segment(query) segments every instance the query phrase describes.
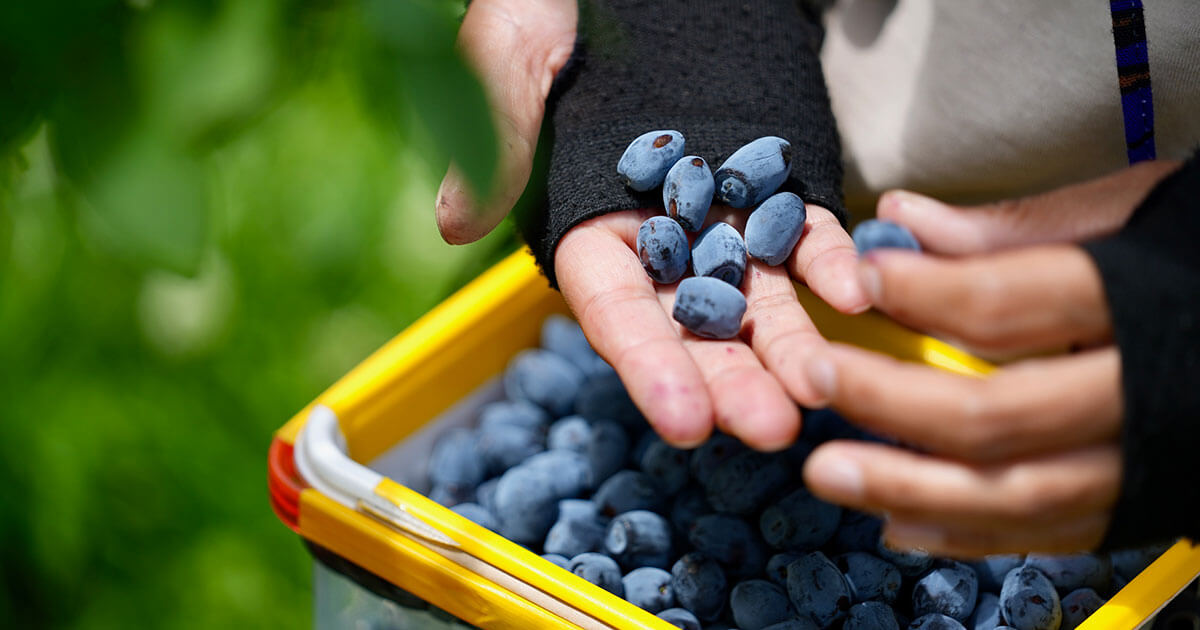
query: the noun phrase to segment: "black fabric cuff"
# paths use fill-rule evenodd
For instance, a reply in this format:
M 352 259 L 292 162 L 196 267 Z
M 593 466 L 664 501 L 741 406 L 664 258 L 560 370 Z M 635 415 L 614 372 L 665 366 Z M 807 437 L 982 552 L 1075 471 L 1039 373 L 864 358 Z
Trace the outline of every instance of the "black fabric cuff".
M 1200 475 L 1196 464 L 1200 456 L 1200 246 L 1200 164 L 1195 156 L 1180 170 L 1160 183 L 1140 206 L 1126 226 L 1114 236 L 1084 244 L 1102 275 L 1113 320 L 1115 339 L 1121 354 L 1124 413 L 1122 444 L 1124 462 L 1122 488 L 1103 547 L 1111 550 L 1173 540 L 1183 535 L 1200 541 Z
M 685 135 L 685 153 L 703 156 L 714 169 L 737 148 L 758 137 L 772 135 L 786 138 L 793 146 L 792 174 L 781 189 L 794 192 L 808 202 L 830 208 L 844 224 L 846 219 L 841 193 L 842 168 L 839 141 L 818 58 L 823 32 L 816 16 L 792 0 L 764 0 L 751 3 L 732 3 L 720 0 L 684 1 L 595 0 L 581 4 L 579 36 L 574 57 L 557 79 L 546 109 L 553 136 L 545 206 L 520 219 L 517 224 L 552 286 L 556 286 L 552 256 L 561 237 L 579 222 L 614 211 L 661 206 L 661 188 L 641 194 L 626 189 L 616 174 L 616 163 L 632 139 L 652 129 L 675 129 Z

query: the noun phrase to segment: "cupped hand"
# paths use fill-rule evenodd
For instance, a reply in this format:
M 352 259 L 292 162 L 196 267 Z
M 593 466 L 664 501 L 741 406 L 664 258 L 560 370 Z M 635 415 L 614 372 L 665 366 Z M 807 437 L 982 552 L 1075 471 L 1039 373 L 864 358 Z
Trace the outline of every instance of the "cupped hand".
M 665 440 L 680 447 L 696 446 L 707 437 L 715 426 L 764 451 L 782 448 L 794 440 L 801 424 L 796 402 L 815 401 L 818 394 L 807 382 L 803 369 L 803 358 L 826 344 L 797 300 L 790 272 L 803 276 L 817 294 L 848 311 L 867 307 L 855 280 L 853 244 L 830 211 L 810 205 L 805 234 L 785 267 L 770 267 L 750 258 L 742 287 L 748 301 L 740 336 L 729 340 L 702 339 L 686 331 L 670 317 L 676 285 L 656 285 L 646 274 L 636 252 L 636 234 L 641 223 L 661 210 L 619 211 L 583 222 L 564 235 L 555 253 L 556 274 L 564 297 L 597 351 L 616 368 L 634 401 Z M 708 221 L 724 220 L 740 228 L 746 213 L 713 208 Z
M 874 306 L 906 324 L 995 353 L 1010 354 L 1077 348 L 1075 353 L 1027 358 L 1009 364 L 982 378 L 957 375 L 837 344 L 809 357 L 806 369 L 821 398 L 857 424 L 913 448 L 842 441 L 822 445 L 807 460 L 804 475 L 813 492 L 829 500 L 889 516 L 884 536 L 891 544 L 955 556 L 1034 551 L 1065 552 L 1094 548 L 1103 538 L 1119 492 L 1122 467 L 1120 443 L 1123 409 L 1120 352 L 1112 342 L 1112 325 L 1099 272 L 1076 242 L 1118 231 L 1153 185 L 1179 166 L 1175 163 L 1148 163 L 1096 180 L 1025 199 L 977 208 L 954 207 L 907 192 L 889 193 L 879 200 L 879 216 L 908 226 L 928 253 L 876 250 L 865 255 L 859 265 L 860 282 Z

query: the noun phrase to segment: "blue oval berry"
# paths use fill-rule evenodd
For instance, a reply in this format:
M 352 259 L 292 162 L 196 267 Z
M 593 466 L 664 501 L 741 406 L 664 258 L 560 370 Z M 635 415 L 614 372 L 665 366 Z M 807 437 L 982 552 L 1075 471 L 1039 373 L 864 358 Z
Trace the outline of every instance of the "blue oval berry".
M 779 265 L 787 259 L 799 241 L 803 231 L 806 219 L 806 208 L 804 202 L 796 195 L 790 192 L 781 192 L 772 196 L 762 203 L 748 218 L 745 230 L 745 242 L 750 255 L 770 266 Z
M 670 566 L 671 540 L 671 528 L 667 521 L 656 513 L 645 510 L 635 510 L 618 515 L 610 523 L 603 542 L 605 551 L 624 567 L 634 568 L 642 566 L 651 566 L 665 569 Z
M 679 222 L 685 230 L 693 232 L 699 230 L 703 224 L 710 208 L 714 192 L 714 179 L 711 171 L 704 159 L 698 156 L 685 156 L 673 165 L 665 177 L 663 192 L 663 203 L 669 216 Z
M 843 624 L 842 630 L 899 630 L 898 623 L 890 606 L 881 602 L 869 601 L 856 604 L 850 608 L 847 618 Z
M 920 247 L 915 237 L 906 227 L 888 221 L 871 219 L 862 222 L 855 227 L 852 235 L 857 251 L 861 254 L 876 248 L 899 248 L 920 251 Z
M 979 594 L 975 609 L 964 624 L 968 630 L 993 630 L 1000 625 L 1000 609 L 998 596 L 992 593 L 985 592 Z
M 466 502 L 468 503 L 460 503 L 452 507 L 451 510 L 485 528 L 493 531 L 498 530 L 498 524 L 494 516 L 485 508 L 475 503 Z
M 690 253 L 687 237 L 679 224 L 667 217 L 657 216 L 647 219 L 639 228 L 636 240 L 637 251 L 642 265 L 652 279 L 661 284 L 669 284 L 675 282 L 686 272 Z
M 732 579 L 742 579 L 755 576 L 764 568 L 766 557 L 764 547 L 753 528 L 743 520 L 731 515 L 718 513 L 702 516 L 695 521 L 688 533 L 689 541 L 695 549 L 719 561 Z
M 651 613 L 656 613 L 675 606 L 675 600 L 673 590 L 671 586 L 671 574 L 664 570 L 654 567 L 640 567 L 629 572 L 622 580 L 627 601 Z
M 650 190 L 662 184 L 668 171 L 684 154 L 685 141 L 681 133 L 671 130 L 649 131 L 632 141 L 618 161 L 617 171 L 626 185 L 636 191 L 642 192 Z
M 841 520 L 841 508 L 837 505 L 820 500 L 805 489 L 799 488 L 762 512 L 760 519 L 760 527 L 764 538 L 772 547 L 790 550 L 811 550 L 822 546 L 832 538 Z
M 932 613 L 914 619 L 908 627 L 909 630 L 966 630 L 962 623 L 948 616 L 937 613 Z
M 684 608 L 677 608 L 664 610 L 657 614 L 658 617 L 684 630 L 701 630 L 701 625 L 699 619 L 690 611 Z
M 827 627 L 845 616 L 852 604 L 850 589 L 841 572 L 823 553 L 818 551 L 805 554 L 788 566 L 787 591 L 795 610 L 802 616 L 806 616 L 823 628 Z
M 1063 615 L 1063 620 L 1059 630 L 1073 630 L 1100 608 L 1106 602 L 1092 588 L 1082 588 L 1071 592 L 1061 599 L 1061 604 Z
M 567 415 L 572 410 L 584 379 L 583 373 L 566 359 L 549 351 L 530 349 L 519 353 L 510 361 L 503 379 L 505 393 L 512 400 L 527 400 L 540 406 L 556 417 Z
M 697 336 L 715 339 L 729 339 L 735 337 L 740 330 L 742 318 L 746 309 L 746 299 L 738 289 L 723 281 L 708 277 L 691 277 L 682 281 L 677 290 L 672 314 L 675 320 Z
M 974 609 L 977 601 L 978 589 L 978 581 L 973 569 L 964 563 L 952 562 L 947 566 L 933 569 L 917 581 L 913 588 L 913 615 L 920 616 L 932 613 L 940 613 L 960 621 L 965 621 Z
M 793 616 L 789 600 L 783 588 L 769 581 L 756 579 L 742 582 L 734 586 L 730 595 L 730 609 L 735 622 L 741 630 L 760 630 L 771 625 L 785 621 Z
M 1083 553 L 1056 555 L 1036 553 L 1031 553 L 1025 559 L 1025 565 L 1038 569 L 1051 581 L 1062 595 L 1081 588 L 1090 588 L 1098 592 L 1106 592 L 1110 589 L 1113 567 L 1108 556 Z
M 791 168 L 791 147 L 788 141 L 780 137 L 768 136 L 757 139 L 738 149 L 718 168 L 714 177 L 717 199 L 735 208 L 745 208 L 758 204 L 774 193 L 786 180 Z
M 589 552 L 578 555 L 570 560 L 567 569 L 574 574 L 620 597 L 624 597 L 625 592 L 620 570 L 615 560 L 601 553 Z
M 854 602 L 877 601 L 892 605 L 897 600 L 903 579 L 899 571 L 887 561 L 865 552 L 849 552 L 836 558 L 835 562 L 843 574 L 850 587 Z
M 1023 566 L 1012 569 L 1005 577 L 1000 594 L 1000 604 L 1003 618 L 1009 625 L 1018 630 L 1056 630 L 1060 627 L 1062 620 L 1061 602 L 1052 582 L 1043 574 L 1033 567 Z
M 730 224 L 717 222 L 707 228 L 698 235 L 693 244 L 691 254 L 693 271 L 696 276 L 705 276 L 720 279 L 735 287 L 740 287 L 745 272 L 747 249 L 741 235 Z
M 719 617 L 725 606 L 727 583 L 724 571 L 717 561 L 699 552 L 691 552 L 679 558 L 671 568 L 673 590 L 679 604 L 695 613 L 703 621 L 712 621 Z

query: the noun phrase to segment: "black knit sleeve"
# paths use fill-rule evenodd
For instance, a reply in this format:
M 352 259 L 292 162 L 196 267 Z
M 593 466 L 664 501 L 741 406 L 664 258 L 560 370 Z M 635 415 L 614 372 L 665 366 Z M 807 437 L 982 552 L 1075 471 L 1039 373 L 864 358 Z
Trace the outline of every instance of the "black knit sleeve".
M 1179 171 L 1157 185 L 1119 234 L 1084 245 L 1101 272 L 1113 320 L 1115 339 L 1121 354 L 1125 416 L 1122 440 L 1124 470 L 1121 493 L 1103 547 L 1112 549 L 1175 539 L 1183 535 L 1200 542 L 1200 376 L 1200 163 L 1195 156 Z
M 686 137 L 686 153 L 703 156 L 715 169 L 733 151 L 753 139 L 771 134 L 791 141 L 793 158 L 791 176 L 782 188 L 799 194 L 805 201 L 827 207 L 845 222 L 841 191 L 840 146 L 818 58 L 823 32 L 816 12 L 792 0 L 729 2 L 725 0 L 593 0 L 582 3 L 576 53 L 556 81 L 547 110 L 553 136 L 546 186 L 546 204 L 518 220 L 520 230 L 552 285 L 556 286 L 552 259 L 559 240 L 570 228 L 583 221 L 612 211 L 661 206 L 661 188 L 640 194 L 626 189 L 617 176 L 616 165 L 627 144 L 646 131 L 676 129 Z

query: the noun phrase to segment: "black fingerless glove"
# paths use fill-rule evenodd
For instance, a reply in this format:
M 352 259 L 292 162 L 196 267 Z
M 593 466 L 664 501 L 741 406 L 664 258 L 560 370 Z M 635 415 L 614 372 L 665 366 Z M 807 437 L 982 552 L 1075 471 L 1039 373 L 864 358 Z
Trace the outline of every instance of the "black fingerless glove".
M 646 131 L 674 128 L 685 136 L 686 154 L 703 156 L 715 170 L 735 149 L 760 136 L 775 135 L 792 142 L 792 173 L 781 189 L 794 192 L 807 202 L 827 207 L 845 224 L 841 190 L 842 167 L 838 137 L 817 55 L 824 34 L 816 12 L 791 0 L 757 0 L 753 2 L 658 0 L 592 0 L 581 3 L 579 31 L 575 53 L 554 84 L 547 111 L 552 137 L 545 205 L 518 219 L 518 226 L 552 286 L 557 286 L 553 266 L 555 248 L 564 234 L 578 223 L 613 211 L 662 206 L 661 188 L 639 194 L 624 187 L 616 172 L 616 164 L 629 142 Z
M 1200 453 L 1200 191 L 1200 161 L 1194 156 L 1182 169 L 1157 185 L 1119 234 L 1084 245 L 1101 273 L 1112 315 L 1115 339 L 1120 350 L 1124 412 L 1122 443 L 1124 466 L 1121 493 L 1103 546 L 1107 548 L 1121 548 L 1171 540 L 1183 535 L 1200 542 L 1200 474 L 1196 473 Z

